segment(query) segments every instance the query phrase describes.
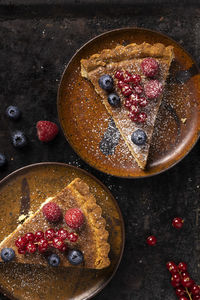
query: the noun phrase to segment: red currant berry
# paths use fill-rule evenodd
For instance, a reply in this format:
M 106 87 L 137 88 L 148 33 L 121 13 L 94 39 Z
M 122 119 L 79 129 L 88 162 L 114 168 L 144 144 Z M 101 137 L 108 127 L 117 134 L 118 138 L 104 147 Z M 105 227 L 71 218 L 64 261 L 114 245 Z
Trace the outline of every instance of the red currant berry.
M 24 248 L 18 248 L 18 253 L 21 254 L 25 254 L 26 253 L 26 249 Z
M 123 95 L 126 96 L 127 96 L 131 95 L 133 91 L 132 87 L 127 84 L 124 84 L 121 90 Z
M 145 97 L 140 97 L 139 104 L 142 108 L 143 107 L 147 106 L 149 102 L 148 101 Z
M 38 231 L 35 233 L 35 237 L 34 241 L 37 242 L 43 238 L 44 238 L 44 233 L 42 231 Z
M 200 293 L 200 287 L 198 285 L 194 284 L 190 289 L 190 292 L 194 295 L 199 295 Z
M 193 283 L 192 279 L 188 276 L 187 277 L 183 277 L 181 281 L 181 283 L 184 287 L 188 287 L 187 288 L 191 286 Z
M 136 106 L 140 103 L 140 97 L 136 94 L 132 93 L 129 97 L 130 98 L 128 98 L 131 103 Z
M 133 103 L 131 103 L 133 102 L 128 99 L 126 99 L 125 102 L 124 106 L 129 109 Z
M 148 115 L 144 112 L 140 112 L 138 115 L 138 121 L 139 123 L 143 123 L 146 122 L 147 116 Z
M 189 276 L 188 272 L 184 271 L 182 273 L 181 271 L 181 276 L 184 277 L 188 277 Z
M 134 105 L 132 105 L 129 109 L 131 113 L 136 114 L 138 114 L 140 111 L 139 107 Z
M 20 237 L 15 241 L 15 245 L 19 248 L 24 248 L 26 245 L 27 241 L 25 237 Z
M 70 242 L 76 242 L 78 238 L 78 235 L 75 233 L 71 232 L 70 234 L 69 232 L 68 238 Z
M 171 284 L 174 286 L 172 287 L 176 287 L 180 286 L 181 282 L 181 278 L 179 274 L 180 273 L 176 273 L 172 275 L 171 280 Z
M 65 244 L 59 249 L 61 252 L 65 252 L 67 249 L 67 245 Z
M 115 73 L 114 77 L 119 80 L 122 80 L 122 82 L 124 78 L 123 74 L 123 71 L 119 70 L 118 69 Z
M 35 244 L 31 242 L 29 242 L 26 247 L 27 252 L 30 253 L 35 253 L 37 249 L 37 248 Z
M 118 85 L 119 88 L 122 89 L 124 85 L 124 82 L 120 80 L 117 85 Z
M 174 262 L 168 262 L 166 265 L 167 268 L 172 274 L 177 273 L 178 273 L 178 268 Z
M 166 263 L 166 266 L 169 271 L 170 271 L 171 268 L 174 267 L 172 268 L 176 267 L 176 264 L 172 261 L 170 261 Z
M 133 79 L 132 75 L 131 75 L 127 70 L 124 75 L 123 81 L 126 83 L 131 83 Z
M 68 231 L 63 228 L 61 228 L 57 231 L 56 235 L 62 240 L 63 240 L 67 239 L 68 235 Z
M 45 238 L 48 240 L 52 240 L 53 238 L 54 236 L 55 238 L 56 233 L 54 229 L 52 228 L 48 229 L 45 233 Z
M 182 228 L 184 221 L 182 218 L 177 217 L 173 219 L 172 224 L 174 228 L 178 229 Z
M 177 287 L 175 291 L 177 296 L 180 297 L 185 295 L 185 291 L 182 287 L 178 287 L 178 289 Z
M 143 91 L 143 87 L 140 85 L 138 85 L 134 87 L 135 92 L 140 95 Z
M 38 243 L 38 249 L 40 253 L 41 253 L 45 252 L 48 248 L 49 245 L 47 240 L 43 238 L 39 240 Z
M 188 300 L 188 298 L 184 296 L 182 296 L 178 299 L 181 300 Z
M 130 119 L 134 122 L 137 122 L 138 120 L 138 115 L 133 113 L 134 112 L 130 112 L 128 115 Z
M 53 239 L 53 247 L 57 249 L 62 249 L 64 245 L 64 244 L 63 240 L 59 239 L 61 238 L 55 237 Z
M 200 295 L 194 295 L 193 298 L 193 300 L 199 300 L 200 299 Z
M 152 246 L 156 245 L 157 241 L 156 237 L 152 235 L 153 236 L 149 236 L 147 239 L 147 244 L 151 246 Z
M 139 84 L 141 81 L 141 76 L 139 74 L 135 74 L 133 75 L 132 76 L 132 81 L 134 85 L 139 85 Z
M 178 264 L 178 268 L 181 272 L 185 272 L 187 269 L 187 264 L 183 262 L 181 262 Z
M 33 242 L 35 237 L 33 233 L 29 232 L 31 233 L 27 233 L 24 237 L 25 238 L 27 242 Z

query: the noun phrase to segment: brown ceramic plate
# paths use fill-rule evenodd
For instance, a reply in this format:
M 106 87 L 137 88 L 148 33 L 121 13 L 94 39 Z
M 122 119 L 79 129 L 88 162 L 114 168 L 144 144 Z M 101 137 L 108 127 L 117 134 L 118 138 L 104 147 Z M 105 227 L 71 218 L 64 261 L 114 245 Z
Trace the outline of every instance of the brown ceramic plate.
M 122 256 L 124 245 L 124 226 L 123 219 L 116 201 L 106 187 L 98 180 L 83 170 L 65 164 L 57 163 L 42 163 L 25 167 L 16 171 L 8 176 L 0 182 L 0 202 L 1 208 L 0 229 L 0 241 L 17 227 L 17 219 L 22 212 L 27 213 L 30 208 L 34 213 L 46 197 L 53 195 L 77 177 L 83 179 L 90 187 L 91 191 L 95 194 L 98 204 L 102 207 L 103 215 L 107 222 L 107 229 L 109 232 L 109 241 L 111 248 L 109 255 L 112 264 L 107 268 L 100 270 L 95 270 L 71 268 L 56 268 L 52 270 L 47 267 L 35 266 L 19 264 L 0 264 L 0 285 L 3 292 L 12 299 L 30 300 L 43 299 L 53 300 L 57 299 L 62 300 L 76 300 L 89 299 L 101 290 L 107 284 L 114 274 L 118 266 Z
M 133 178 L 151 176 L 167 170 L 181 160 L 191 149 L 199 137 L 200 121 L 200 75 L 197 66 L 192 58 L 180 45 L 170 38 L 160 33 L 145 29 L 137 28 L 128 28 L 124 29 L 119 29 L 107 32 L 91 40 L 82 47 L 72 58 L 65 70 L 61 81 L 58 93 L 58 109 L 59 119 L 65 135 L 68 141 L 79 156 L 89 164 L 99 170 L 108 174 L 123 177 L 131 177 Z M 114 48 L 117 44 L 140 43 L 145 41 L 152 44 L 158 42 L 168 45 L 174 45 L 175 58 L 170 70 L 170 75 L 165 90 L 165 94 L 162 105 L 160 108 L 155 127 L 147 167 L 145 171 L 139 168 L 130 154 L 125 142 L 120 138 L 118 143 L 114 140 L 107 140 L 107 144 L 112 146 L 111 153 L 114 149 L 113 155 L 104 155 L 100 149 L 100 145 L 110 121 L 109 115 L 90 82 L 81 77 L 80 70 L 80 60 L 100 51 L 107 48 Z M 111 134 L 115 135 L 111 128 Z

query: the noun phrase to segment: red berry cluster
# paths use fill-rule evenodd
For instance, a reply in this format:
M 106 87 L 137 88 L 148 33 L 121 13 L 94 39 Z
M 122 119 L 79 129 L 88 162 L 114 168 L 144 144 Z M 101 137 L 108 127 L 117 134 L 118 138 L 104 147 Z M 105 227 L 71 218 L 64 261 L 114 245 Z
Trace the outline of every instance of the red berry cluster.
M 73 232 L 69 233 L 68 231 L 63 228 L 61 228 L 57 231 L 55 231 L 52 227 L 44 232 L 42 231 L 37 231 L 35 234 L 30 232 L 21 237 L 18 238 L 15 242 L 15 244 L 18 248 L 18 253 L 21 254 L 25 254 L 26 252 L 31 253 L 35 253 L 38 248 L 39 253 L 43 253 L 47 251 L 49 247 L 53 247 L 63 252 L 67 250 L 67 245 L 65 242 L 66 238 L 69 242 L 76 242 L 78 238 L 77 234 Z
M 190 299 L 191 300 L 199 300 L 200 298 L 200 286 L 197 285 L 190 277 L 187 271 L 187 267 L 186 263 L 182 262 L 180 262 L 177 266 L 174 262 L 170 261 L 166 265 L 172 276 L 171 279 L 171 283 L 172 285 L 175 289 L 176 294 L 179 300 L 186 300 Z
M 141 111 L 141 108 L 145 107 L 148 103 L 148 101 L 144 95 L 143 94 L 143 88 L 141 84 L 141 76 L 138 74 L 130 74 L 128 71 L 124 72 L 120 70 L 119 70 L 115 72 L 115 77 L 118 81 L 118 86 L 120 89 L 122 94 L 126 97 L 124 106 L 129 110 L 129 116 L 131 120 L 135 122 L 143 123 L 145 122 L 147 118 L 147 114 L 146 113 Z

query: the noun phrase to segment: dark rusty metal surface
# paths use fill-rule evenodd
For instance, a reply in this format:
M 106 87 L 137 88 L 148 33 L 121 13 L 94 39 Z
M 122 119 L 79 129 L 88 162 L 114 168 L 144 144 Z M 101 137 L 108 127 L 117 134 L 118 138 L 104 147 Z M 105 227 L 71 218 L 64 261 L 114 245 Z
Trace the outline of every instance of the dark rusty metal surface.
M 145 27 L 167 34 L 181 44 L 194 58 L 200 67 L 200 10 L 197 0 L 197 5 L 169 4 L 137 4 L 113 5 L 85 5 L 81 7 L 73 5 L 46 5 L 38 0 L 36 5 L 20 5 L 16 7 L 8 5 L 0 6 L 0 76 L 1 80 L 0 91 L 0 151 L 4 151 L 8 159 L 8 167 L 0 173 L 1 179 L 12 171 L 28 164 L 43 161 L 59 161 L 69 163 L 83 168 L 93 174 L 107 185 L 117 199 L 125 220 L 126 234 L 126 243 L 124 255 L 118 271 L 110 283 L 95 299 L 100 300 L 114 299 L 135 300 L 176 300 L 174 292 L 170 285 L 169 275 L 165 268 L 165 262 L 170 259 L 177 261 L 183 260 L 188 263 L 191 275 L 197 282 L 200 277 L 200 207 L 199 203 L 200 191 L 200 155 L 199 142 L 187 157 L 172 169 L 158 176 L 146 179 L 134 180 L 120 179 L 105 175 L 91 168 L 80 159 L 69 146 L 61 132 L 54 142 L 44 146 L 37 140 L 35 126 L 36 122 L 41 119 L 47 119 L 58 122 L 56 107 L 56 96 L 58 83 L 65 66 L 76 50 L 87 41 L 96 35 L 115 28 L 132 26 Z M 18 151 L 13 148 L 10 142 L 10 134 L 15 128 L 24 129 L 29 139 L 29 147 L 24 151 Z M 16 123 L 9 121 L 4 114 L 5 109 L 8 105 L 13 103 L 18 105 L 22 111 L 22 119 Z M 181 216 L 185 218 L 185 223 L 182 231 L 177 231 L 171 228 L 171 219 L 176 216 Z M 158 239 L 158 245 L 154 248 L 146 247 L 145 240 L 149 233 L 154 233 Z

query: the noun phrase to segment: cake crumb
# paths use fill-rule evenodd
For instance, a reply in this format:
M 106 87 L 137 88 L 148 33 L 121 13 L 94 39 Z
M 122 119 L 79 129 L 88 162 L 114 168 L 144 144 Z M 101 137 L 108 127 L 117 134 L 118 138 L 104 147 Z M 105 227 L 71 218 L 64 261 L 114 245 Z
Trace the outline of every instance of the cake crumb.
M 184 125 L 186 123 L 187 119 L 188 118 L 181 118 L 181 121 Z

